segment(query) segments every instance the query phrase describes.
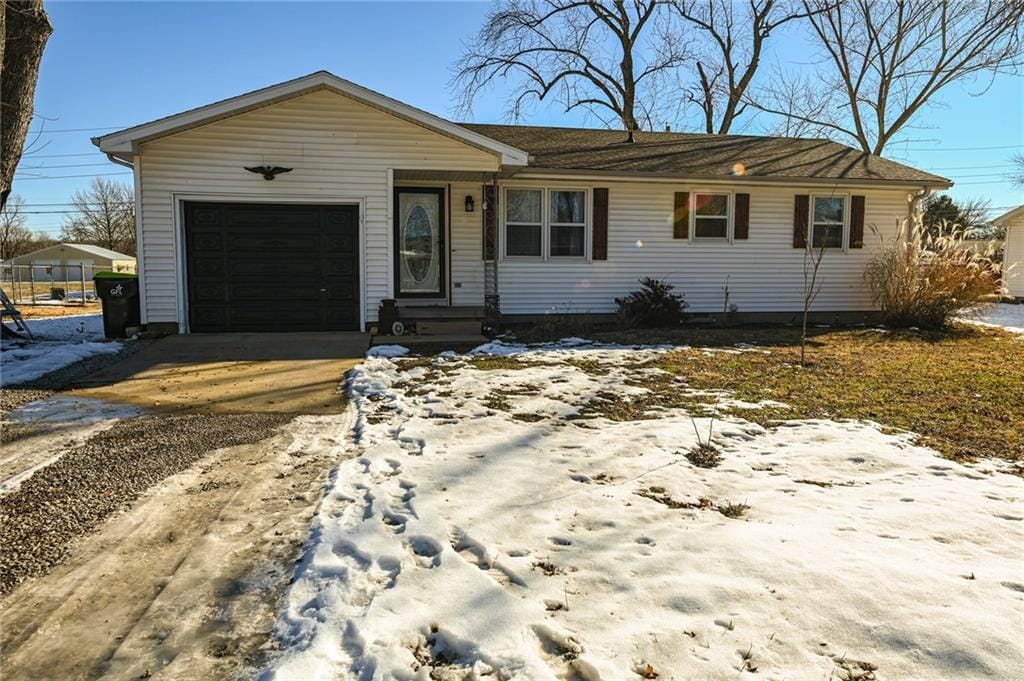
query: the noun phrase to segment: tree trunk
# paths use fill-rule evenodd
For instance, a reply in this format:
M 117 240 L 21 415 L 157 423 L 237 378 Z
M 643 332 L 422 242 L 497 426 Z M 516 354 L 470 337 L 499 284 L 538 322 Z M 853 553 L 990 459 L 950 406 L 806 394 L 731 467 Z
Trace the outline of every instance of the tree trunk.
M 5 205 L 10 194 L 15 171 L 21 158 L 25 141 L 33 115 L 33 103 L 43 50 L 53 30 L 41 0 L 3 0 L 3 46 L 0 58 L 0 210 Z

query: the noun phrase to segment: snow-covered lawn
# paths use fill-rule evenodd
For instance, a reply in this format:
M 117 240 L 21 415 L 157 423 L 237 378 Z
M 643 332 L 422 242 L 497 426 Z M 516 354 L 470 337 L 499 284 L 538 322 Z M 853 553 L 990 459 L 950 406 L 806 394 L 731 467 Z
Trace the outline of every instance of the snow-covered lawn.
M 1000 303 L 982 310 L 964 315 L 960 321 L 987 326 L 1001 327 L 1012 333 L 1024 334 L 1024 304 L 1018 304 Z
M 102 314 L 90 314 L 36 319 L 25 322 L 36 340 L 4 340 L 0 349 L 0 384 L 4 386 L 27 382 L 80 360 L 98 354 L 117 352 L 122 346 L 120 342 L 103 341 Z
M 656 368 L 642 366 L 668 348 L 634 349 L 573 343 L 529 349 L 492 343 L 471 354 L 417 360 L 383 350 L 356 369 L 350 387 L 358 413 L 354 457 L 341 463 L 331 478 L 276 632 L 284 650 L 265 676 L 277 679 L 806 679 L 1007 679 L 1024 677 L 1024 479 L 952 462 L 869 423 L 794 420 L 771 430 L 737 419 L 715 421 L 712 433 L 723 459 L 716 468 L 698 468 L 685 456 L 712 428 L 709 418 L 666 408 L 652 418 L 610 421 L 593 408 L 609 395 L 642 395 Z M 767 352 L 747 346 L 727 352 Z

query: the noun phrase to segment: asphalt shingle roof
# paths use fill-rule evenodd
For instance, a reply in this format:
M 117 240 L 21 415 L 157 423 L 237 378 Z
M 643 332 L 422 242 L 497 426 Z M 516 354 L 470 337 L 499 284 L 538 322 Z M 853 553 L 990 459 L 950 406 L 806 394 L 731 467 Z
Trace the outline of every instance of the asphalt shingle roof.
M 828 140 L 821 139 L 719 135 L 666 132 L 636 132 L 631 143 L 624 131 L 615 130 L 462 123 L 463 127 L 525 151 L 531 155 L 530 169 L 541 169 L 660 174 L 683 177 L 716 178 L 734 176 L 734 165 L 741 162 L 745 167 L 745 176 L 753 178 L 802 178 L 883 181 L 945 185 L 953 184 L 947 179 Z

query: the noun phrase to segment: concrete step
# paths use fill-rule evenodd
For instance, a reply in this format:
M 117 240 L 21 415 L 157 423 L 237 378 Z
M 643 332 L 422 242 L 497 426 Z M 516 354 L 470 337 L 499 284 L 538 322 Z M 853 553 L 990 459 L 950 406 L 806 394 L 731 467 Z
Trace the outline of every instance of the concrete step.
M 414 321 L 423 320 L 475 320 L 484 318 L 484 308 L 480 306 L 422 306 L 400 305 L 398 309 L 399 317 L 404 320 Z
M 481 322 L 477 320 L 454 320 L 424 319 L 416 321 L 416 334 L 422 336 L 446 336 L 469 335 L 473 336 L 480 335 L 482 331 Z

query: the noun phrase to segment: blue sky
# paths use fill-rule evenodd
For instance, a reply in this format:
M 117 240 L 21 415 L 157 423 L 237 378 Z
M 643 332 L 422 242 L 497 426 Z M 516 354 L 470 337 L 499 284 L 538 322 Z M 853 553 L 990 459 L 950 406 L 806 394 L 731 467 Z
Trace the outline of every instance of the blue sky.
M 31 129 L 45 131 L 32 139 L 34 153 L 24 159 L 13 190 L 30 204 L 30 228 L 57 233 L 65 215 L 36 212 L 66 210 L 65 204 L 74 190 L 87 186 L 90 175 L 130 172 L 105 161 L 88 138 L 322 69 L 445 117 L 452 113 L 448 80 L 463 43 L 480 26 L 488 6 L 481 2 L 435 3 L 127 3 L 48 2 L 47 7 L 55 30 L 45 52 L 36 99 L 37 118 Z M 941 107 L 931 108 L 917 123 L 922 127 L 909 133 L 915 140 L 887 149 L 888 157 L 952 178 L 958 184 L 951 193 L 958 198 L 988 197 L 996 210 L 1020 203 L 1024 198 L 1005 178 L 1011 154 L 1024 151 L 1024 78 L 999 77 L 982 97 L 972 97 L 956 85 L 944 94 Z M 501 92 L 477 105 L 475 120 L 503 122 Z M 538 110 L 527 123 L 580 125 L 580 116 L 567 117 L 554 107 Z M 780 41 L 778 56 L 781 66 L 808 59 L 799 40 Z M 109 176 L 130 182 L 130 174 Z

